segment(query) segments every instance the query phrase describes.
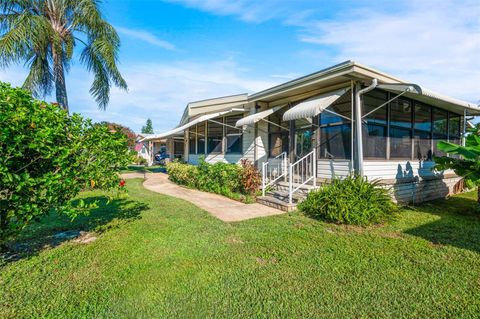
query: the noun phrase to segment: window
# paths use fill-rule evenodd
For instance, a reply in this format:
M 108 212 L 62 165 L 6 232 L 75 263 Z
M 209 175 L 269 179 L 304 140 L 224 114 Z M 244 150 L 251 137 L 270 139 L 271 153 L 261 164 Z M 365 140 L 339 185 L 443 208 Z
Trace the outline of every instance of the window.
M 397 128 L 392 127 L 390 130 L 390 158 L 406 158 L 410 159 L 412 150 L 411 147 L 411 130 L 407 129 Z
M 449 131 L 448 138 L 449 142 L 456 144 L 460 144 L 461 142 L 461 116 L 453 113 L 449 113 Z M 457 158 L 460 156 L 456 155 L 452 155 L 454 154 L 450 155 L 449 156 Z
M 433 156 L 444 156 L 447 154 L 437 149 L 437 144 L 441 141 L 448 141 L 448 112 L 437 108 L 433 108 Z
M 210 153 L 220 153 L 222 152 L 223 130 L 223 125 L 221 124 L 210 121 L 207 126 L 207 132 L 208 130 L 207 139 L 207 152 Z M 223 123 L 223 119 L 222 118 L 218 118 L 214 120 L 217 122 Z
M 363 127 L 363 139 L 368 142 L 364 144 L 364 158 L 377 159 L 386 159 L 387 134 L 387 127 L 382 125 L 368 125 Z
M 454 114 L 455 113 L 450 113 L 449 120 L 449 137 L 458 138 L 460 137 L 460 115 Z
M 196 149 L 196 126 L 193 126 L 189 128 L 189 154 L 197 154 Z
M 319 115 L 320 137 L 320 150 L 319 158 L 333 158 L 342 159 L 351 158 L 351 121 L 337 115 L 324 111 Z M 337 113 L 348 118 L 351 118 L 351 93 L 347 92 L 329 107 L 327 109 Z
M 197 154 L 205 154 L 205 130 L 206 122 L 202 122 L 197 125 Z
M 409 100 L 398 98 L 391 103 L 390 108 L 390 158 L 406 158 L 411 159 L 412 155 L 412 107 Z
M 295 124 L 295 154 L 299 159 L 309 153 L 312 149 L 312 124 L 305 120 L 297 120 Z
M 183 157 L 184 149 L 184 144 L 183 140 L 174 140 L 174 158 L 176 159 L 180 159 Z
M 235 123 L 243 117 L 242 115 L 236 115 L 234 116 L 226 117 L 225 120 L 226 128 L 225 126 L 226 134 L 226 153 L 230 153 L 241 154 L 242 152 L 242 147 L 243 133 L 241 129 L 235 128 Z
M 287 128 L 289 124 L 282 122 L 282 118 L 286 108 L 284 108 L 268 116 L 268 121 L 276 124 L 276 125 L 269 123 L 268 126 L 269 137 L 268 138 L 269 147 L 268 154 L 269 157 L 275 157 L 279 155 L 283 152 L 288 153 L 289 149 L 289 137 Z M 286 127 L 283 129 L 279 126 Z
M 320 139 L 320 158 L 336 158 L 345 159 L 351 157 L 351 128 L 350 124 L 345 124 L 343 125 L 333 126 L 321 128 Z
M 375 111 L 374 110 L 379 107 L 387 101 L 387 93 L 378 90 L 374 90 L 367 93 L 363 96 L 363 105 L 362 114 L 367 115 L 364 119 L 366 123 L 363 127 L 363 139 L 369 142 L 364 144 L 364 158 L 371 158 L 386 159 L 387 131 L 387 113 L 388 107 L 384 106 Z M 373 111 L 373 113 L 367 114 Z
M 414 158 L 420 160 L 432 160 L 432 109 L 430 106 L 415 102 L 414 125 Z

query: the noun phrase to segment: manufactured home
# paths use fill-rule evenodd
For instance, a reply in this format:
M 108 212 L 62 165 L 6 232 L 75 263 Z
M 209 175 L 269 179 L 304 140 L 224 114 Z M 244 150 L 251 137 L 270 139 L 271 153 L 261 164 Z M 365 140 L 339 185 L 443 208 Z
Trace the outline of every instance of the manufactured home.
M 348 61 L 320 71 L 253 94 L 242 94 L 188 103 L 178 126 L 167 132 L 146 137 L 143 142 L 152 143 L 162 140 L 182 140 L 183 160 L 196 165 L 202 156 L 209 163 L 219 162 L 238 163 L 245 158 L 251 161 L 261 170 L 264 190 L 279 189 L 274 199 L 264 196 L 265 203 L 274 206 L 291 205 L 299 195 L 336 177 L 343 177 L 354 173 L 378 180 L 384 185 L 392 189 L 392 196 L 396 201 L 404 203 L 420 202 L 445 196 L 462 190 L 462 180 L 451 171 L 438 172 L 432 170 L 434 156 L 444 155 L 436 146 L 440 140 L 462 143 L 468 121 L 474 116 L 480 114 L 480 106 L 428 90 L 417 83 L 409 83 L 387 74 L 352 61 Z

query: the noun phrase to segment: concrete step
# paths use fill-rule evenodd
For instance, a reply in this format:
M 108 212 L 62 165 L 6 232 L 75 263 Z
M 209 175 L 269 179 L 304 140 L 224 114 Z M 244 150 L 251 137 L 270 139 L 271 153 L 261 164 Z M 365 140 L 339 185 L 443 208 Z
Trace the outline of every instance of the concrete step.
M 288 203 L 289 199 L 289 195 L 288 191 L 273 190 L 266 193 L 268 196 L 273 197 L 280 200 Z M 292 201 L 295 203 L 304 199 L 305 199 L 306 196 L 303 194 L 296 192 L 295 192 L 292 197 Z
M 293 194 L 300 196 L 306 197 L 306 196 L 310 191 L 314 189 L 313 184 L 311 186 L 310 184 L 302 185 L 295 183 L 293 183 L 293 187 L 294 189 L 298 187 L 300 188 Z M 287 182 L 280 182 L 276 183 L 275 188 L 276 190 L 282 192 L 287 192 L 288 194 L 289 188 L 289 183 Z
M 256 201 L 261 204 L 267 206 L 275 208 L 283 211 L 290 212 L 296 210 L 296 204 L 289 204 L 288 201 L 288 193 L 287 195 L 287 201 L 284 201 L 276 198 L 272 196 L 263 196 L 257 197 Z

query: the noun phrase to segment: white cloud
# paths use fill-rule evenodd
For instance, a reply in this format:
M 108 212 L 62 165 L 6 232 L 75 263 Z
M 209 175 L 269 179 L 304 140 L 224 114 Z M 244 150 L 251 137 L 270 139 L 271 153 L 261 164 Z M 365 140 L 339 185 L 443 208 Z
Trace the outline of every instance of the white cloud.
M 185 107 L 188 102 L 221 96 L 244 93 L 252 93 L 272 86 L 281 81 L 259 79 L 248 75 L 248 71 L 238 66 L 235 61 L 228 59 L 223 61 L 205 62 L 180 61 L 162 64 L 158 63 L 148 63 L 130 64 L 120 69 L 129 86 L 128 93 L 115 88 L 112 89 L 110 102 L 105 111 L 99 110 L 92 97 L 88 92 L 92 81 L 92 76 L 77 64 L 73 66 L 67 78 L 67 86 L 71 112 L 77 112 L 96 121 L 108 121 L 120 123 L 128 126 L 137 131 L 144 125 L 147 118 L 151 118 L 156 132 L 164 131 L 175 127 L 178 123 Z M 17 67 L 0 73 L 0 80 L 20 86 L 27 73 L 23 68 Z M 47 97 L 46 101 L 54 101 L 53 97 Z
M 438 91 L 477 103 L 480 98 L 480 12 L 480 2 L 476 0 L 421 0 L 387 1 L 380 3 L 373 1 L 353 2 L 348 5 L 339 5 L 338 12 L 327 12 L 331 19 L 325 20 L 322 10 L 332 10 L 332 5 L 318 6 L 324 1 L 312 0 L 300 0 L 295 2 L 284 0 L 267 0 L 263 1 L 247 0 L 232 1 L 228 0 L 165 0 L 218 15 L 230 15 L 247 22 L 262 22 L 273 19 L 281 21 L 285 26 L 297 29 L 299 40 L 309 46 L 299 46 L 299 55 L 317 61 L 325 61 L 323 67 L 346 60 L 355 60 L 409 81 L 414 81 Z M 285 70 L 287 74 L 296 70 Z
M 172 128 L 177 125 L 185 107 L 188 102 L 226 95 L 255 92 L 275 85 L 278 81 L 259 80 L 251 76 L 246 76 L 244 71 L 241 71 L 237 64 L 230 60 L 206 63 L 186 61 L 179 61 L 167 64 L 159 64 L 155 63 L 132 65 L 122 71 L 129 86 L 128 94 L 115 88 L 112 92 L 111 101 L 107 112 L 132 115 L 134 117 L 125 119 L 125 123 L 131 123 L 132 128 L 139 129 L 148 117 L 152 119 L 155 131 L 159 132 Z
M 246 0 L 239 0 L 235 1 L 229 0 L 164 0 L 165 2 L 178 3 L 190 8 L 194 8 L 217 15 L 226 16 L 234 16 L 244 21 L 251 22 L 263 22 L 286 14 L 290 6 L 291 2 L 284 0 L 268 1 Z
M 119 33 L 150 44 L 164 49 L 173 51 L 176 50 L 175 45 L 167 41 L 161 39 L 152 33 L 145 30 L 135 29 L 126 28 L 117 26 L 116 29 Z
M 326 21 L 303 21 L 300 25 L 302 29 L 299 36 L 300 41 L 321 45 L 320 53 L 325 54 L 325 48 L 334 49 L 335 53 L 330 55 L 338 61 L 352 59 L 358 62 L 373 66 L 404 79 L 417 82 L 438 91 L 454 96 L 476 102 L 480 99 L 480 16 L 480 3 L 468 1 L 461 3 L 450 1 L 437 2 L 431 1 L 408 1 L 401 12 L 389 13 L 381 13 L 366 9 L 342 14 L 338 20 Z

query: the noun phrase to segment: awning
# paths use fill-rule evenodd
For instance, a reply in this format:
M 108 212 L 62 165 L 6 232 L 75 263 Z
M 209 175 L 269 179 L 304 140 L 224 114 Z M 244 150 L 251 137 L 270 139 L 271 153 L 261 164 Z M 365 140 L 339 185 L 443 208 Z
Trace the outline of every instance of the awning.
M 238 109 L 231 109 L 231 110 L 220 112 L 203 115 L 183 125 L 177 127 L 169 131 L 163 133 L 150 135 L 141 140 L 142 142 L 147 141 L 155 140 L 164 138 L 181 133 L 187 129 L 199 123 L 230 113 L 236 111 L 241 111 Z
M 274 107 L 270 109 L 250 115 L 243 118 L 236 122 L 235 126 L 237 127 L 241 127 L 245 125 L 252 125 L 256 123 L 281 109 L 286 106 L 286 104 L 280 106 Z
M 379 84 L 376 88 L 384 89 L 396 93 L 400 93 L 405 92 L 405 95 L 416 100 L 444 108 L 463 115 L 463 110 L 467 110 L 467 115 L 480 115 L 480 107 L 472 103 L 470 103 L 441 94 L 422 87 L 416 84 L 408 83 L 395 83 L 393 84 Z
M 343 88 L 338 90 L 313 97 L 298 104 L 292 108 L 287 111 L 283 116 L 283 121 L 288 121 L 292 120 L 303 119 L 313 117 L 319 114 L 337 100 L 341 96 L 347 92 L 350 88 Z

